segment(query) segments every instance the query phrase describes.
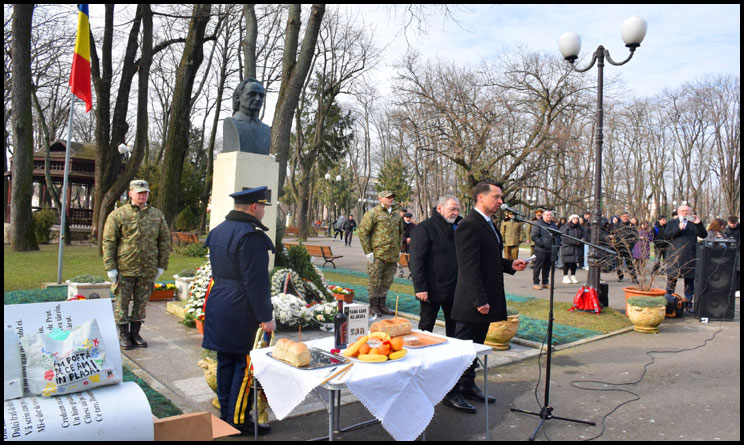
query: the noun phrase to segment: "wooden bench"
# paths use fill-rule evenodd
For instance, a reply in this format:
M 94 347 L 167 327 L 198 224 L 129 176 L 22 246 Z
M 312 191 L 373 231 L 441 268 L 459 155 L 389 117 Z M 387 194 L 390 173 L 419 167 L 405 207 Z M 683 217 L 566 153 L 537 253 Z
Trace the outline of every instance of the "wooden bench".
M 408 274 L 407 278 L 409 279 L 411 278 L 411 274 L 409 266 L 409 260 L 410 254 L 401 252 L 399 257 L 398 266 L 398 275 L 402 278 L 404 274 L 403 269 L 404 268 L 408 268 Z
M 297 237 L 299 233 L 299 228 L 297 227 L 287 227 L 285 231 L 285 236 L 290 236 Z
M 180 245 L 184 243 L 200 243 L 198 238 L 197 233 L 191 232 L 171 232 L 171 240 L 173 245 Z
M 328 263 L 332 264 L 333 268 L 337 268 L 333 260 L 344 257 L 341 255 L 333 255 L 332 251 L 330 246 L 314 245 L 303 244 L 303 246 L 311 257 L 315 257 L 322 258 L 324 261 L 323 268 Z M 299 246 L 299 244 L 284 243 L 284 246 L 288 248 L 292 247 Z

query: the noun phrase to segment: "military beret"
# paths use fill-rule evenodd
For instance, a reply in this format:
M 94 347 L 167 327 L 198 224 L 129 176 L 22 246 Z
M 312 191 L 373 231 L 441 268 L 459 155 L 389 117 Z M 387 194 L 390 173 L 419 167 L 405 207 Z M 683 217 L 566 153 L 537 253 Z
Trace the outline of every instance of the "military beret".
M 260 187 L 244 190 L 228 195 L 234 199 L 235 204 L 249 204 L 258 203 L 270 206 L 270 197 L 271 193 L 265 185 Z
M 136 192 L 145 192 L 145 191 L 149 192 L 150 190 L 148 184 L 145 180 L 131 180 L 129 186 L 129 190 L 132 190 Z

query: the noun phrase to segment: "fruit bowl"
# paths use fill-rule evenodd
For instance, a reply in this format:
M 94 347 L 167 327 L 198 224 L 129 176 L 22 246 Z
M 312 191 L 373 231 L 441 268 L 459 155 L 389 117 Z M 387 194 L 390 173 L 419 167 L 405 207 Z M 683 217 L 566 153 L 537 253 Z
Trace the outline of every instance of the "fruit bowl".
M 391 361 L 400 360 L 406 356 L 407 351 L 403 346 L 403 338 L 392 338 L 387 334 L 380 332 L 375 332 L 367 336 L 359 337 L 356 342 L 343 351 L 342 356 L 358 361 L 368 363 L 381 363 Z

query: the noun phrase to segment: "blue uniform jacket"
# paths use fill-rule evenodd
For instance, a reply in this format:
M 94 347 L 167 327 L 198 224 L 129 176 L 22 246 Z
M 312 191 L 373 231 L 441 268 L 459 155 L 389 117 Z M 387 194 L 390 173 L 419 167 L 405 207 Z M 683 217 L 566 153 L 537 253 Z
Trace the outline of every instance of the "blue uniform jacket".
M 245 213 L 232 211 L 223 222 L 210 232 L 205 243 L 209 250 L 214 284 L 207 300 L 205 312 L 203 348 L 226 353 L 239 354 L 248 354 L 253 346 L 255 334 L 261 322 L 271 321 L 273 317 L 273 309 L 271 301 L 268 265 L 268 250 L 274 251 L 273 243 L 260 228 L 267 230 L 257 219 Z

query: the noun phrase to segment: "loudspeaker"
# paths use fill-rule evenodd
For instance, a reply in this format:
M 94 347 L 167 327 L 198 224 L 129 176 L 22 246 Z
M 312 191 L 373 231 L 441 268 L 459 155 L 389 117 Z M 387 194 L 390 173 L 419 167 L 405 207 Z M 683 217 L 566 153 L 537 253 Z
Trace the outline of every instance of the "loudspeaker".
M 735 242 L 722 241 L 718 242 L 711 242 L 707 240 L 697 246 L 697 252 L 695 268 L 695 300 L 694 313 L 697 318 L 707 318 L 711 320 L 733 320 L 735 310 L 735 269 L 737 252 Z

